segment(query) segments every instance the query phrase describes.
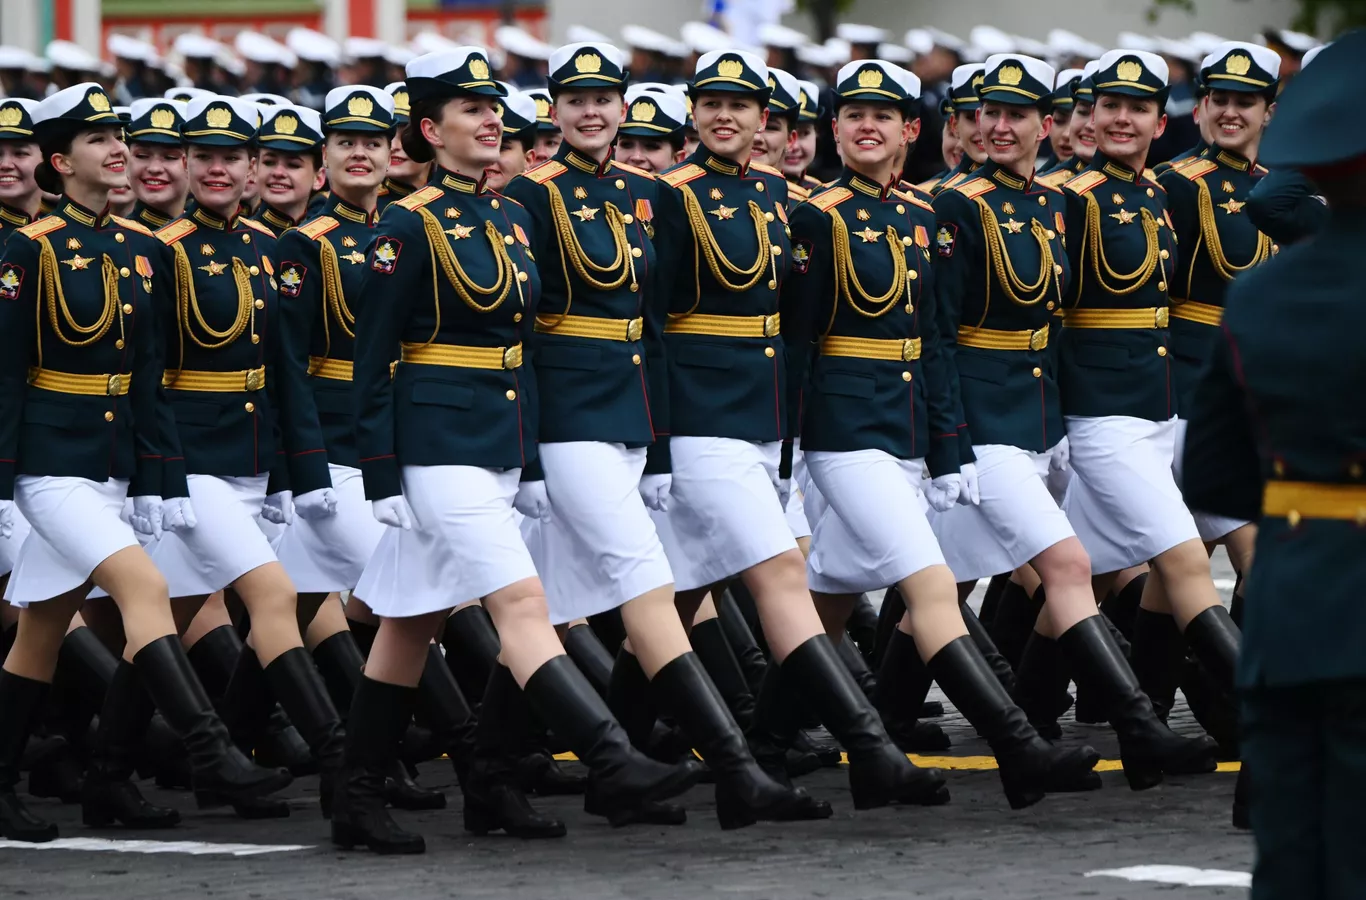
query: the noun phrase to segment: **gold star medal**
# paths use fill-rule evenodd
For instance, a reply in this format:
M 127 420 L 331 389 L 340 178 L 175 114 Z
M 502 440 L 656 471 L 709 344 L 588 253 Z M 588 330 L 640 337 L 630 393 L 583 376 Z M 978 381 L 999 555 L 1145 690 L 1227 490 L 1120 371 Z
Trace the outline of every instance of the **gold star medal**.
M 1226 214 L 1230 215 L 1239 213 L 1246 204 L 1233 198 L 1231 198 L 1224 203 L 1217 205 L 1221 208 L 1225 210 Z
M 582 222 L 586 222 L 593 221 L 599 210 L 598 208 L 591 208 L 584 205 L 579 210 L 571 212 Z
M 77 255 L 69 259 L 60 261 L 64 264 L 70 266 L 72 271 L 86 270 L 93 259 Z
M 866 243 L 875 243 L 882 235 L 882 233 L 874 230 L 869 227 L 865 227 L 862 231 L 854 232 Z
M 733 219 L 734 214 L 738 209 L 722 205 L 716 209 L 708 211 L 709 214 L 716 216 L 718 220 L 729 220 Z
M 1005 229 L 1011 234 L 1021 234 L 1024 227 L 1024 223 L 1014 220 L 1013 217 L 999 226 Z
M 353 251 L 339 258 L 346 260 L 352 264 L 359 264 L 364 262 L 365 258 L 364 254 L 358 251 Z
M 1133 213 L 1121 208 L 1118 212 L 1110 215 L 1111 218 L 1115 218 L 1121 224 L 1127 225 L 1133 222 L 1137 216 L 1137 213 Z
M 205 272 L 210 276 L 222 275 L 229 265 L 224 263 L 220 263 L 211 259 L 206 265 L 198 267 L 199 270 Z
M 458 240 L 466 238 L 472 234 L 474 230 L 474 226 L 463 226 L 457 225 L 449 229 L 446 229 L 445 232 Z

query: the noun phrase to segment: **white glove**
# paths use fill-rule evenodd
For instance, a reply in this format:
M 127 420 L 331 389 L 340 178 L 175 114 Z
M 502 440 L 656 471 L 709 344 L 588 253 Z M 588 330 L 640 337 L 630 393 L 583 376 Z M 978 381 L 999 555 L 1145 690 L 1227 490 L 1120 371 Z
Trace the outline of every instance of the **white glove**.
M 158 496 L 148 495 L 133 497 L 133 509 L 130 518 L 130 523 L 135 532 L 158 539 L 162 536 L 163 529 L 162 508 L 162 499 Z
M 1065 471 L 1070 466 L 1070 446 L 1067 438 L 1064 436 L 1062 440 L 1054 447 L 1050 460 L 1050 469 L 1059 472 Z
M 974 463 L 961 464 L 961 472 L 962 486 L 957 499 L 959 505 L 980 505 L 980 491 L 977 471 Z
M 294 515 L 292 491 L 285 490 L 270 494 L 265 498 L 261 512 L 261 516 L 265 521 L 281 525 L 287 525 L 292 524 Z
M 671 474 L 644 474 L 637 488 L 645 504 L 649 509 L 664 512 L 670 508 Z
M 187 531 L 196 527 L 197 521 L 190 499 L 185 496 L 163 500 L 160 509 L 163 530 L 175 532 Z
M 294 499 L 294 510 L 298 516 L 306 520 L 312 520 L 324 518 L 335 515 L 338 503 L 336 495 L 332 488 L 321 488 L 306 493 Z
M 389 497 L 372 501 L 372 513 L 376 520 L 387 526 L 411 530 L 413 517 L 409 505 L 401 495 L 396 495 Z
M 549 519 L 551 511 L 551 506 L 544 480 L 521 482 L 514 500 L 514 508 L 529 518 L 545 521 Z
M 792 478 L 780 478 L 775 484 L 781 507 L 785 512 L 791 495 L 792 489 Z
M 954 506 L 959 496 L 962 486 L 962 477 L 957 473 L 934 477 L 925 490 L 926 497 L 931 507 L 938 512 L 945 512 Z
M 14 502 L 11 500 L 0 500 L 0 538 L 9 539 L 13 533 L 13 520 Z

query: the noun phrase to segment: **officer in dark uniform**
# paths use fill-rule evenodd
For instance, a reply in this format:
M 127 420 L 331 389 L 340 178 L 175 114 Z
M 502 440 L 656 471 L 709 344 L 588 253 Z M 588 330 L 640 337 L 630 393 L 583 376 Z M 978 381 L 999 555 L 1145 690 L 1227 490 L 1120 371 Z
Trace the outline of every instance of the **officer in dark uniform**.
M 951 109 L 953 128 L 963 147 L 963 155 L 957 165 L 939 177 L 917 185 L 932 195 L 963 182 L 986 161 L 986 153 L 976 122 L 976 114 L 981 105 L 976 91 L 984 79 L 984 68 L 982 64 L 966 64 L 955 68 L 952 74 L 947 102 Z
M 41 159 L 34 133 L 31 114 L 38 101 L 13 98 L 0 101 L 0 156 L 0 174 L 14 177 L 17 181 L 3 189 L 5 193 L 0 198 L 0 248 L 15 229 L 29 224 L 38 213 L 42 194 L 34 178 L 34 173 Z
M 549 91 L 543 88 L 534 88 L 523 92 L 532 96 L 536 103 L 536 118 L 537 124 L 536 141 L 531 160 L 532 166 L 552 158 L 558 150 L 562 139 L 560 130 L 551 117 L 550 111 L 552 104 Z
M 1178 153 L 1169 160 L 1157 161 L 1152 168 L 1160 176 L 1174 166 L 1200 155 L 1212 145 L 1213 123 L 1207 121 L 1203 107 L 1203 100 L 1210 88 L 1204 81 L 1202 68 L 1196 72 L 1193 85 L 1195 106 L 1196 124 L 1200 137 L 1196 144 Z
M 294 185 L 300 179 L 308 180 L 307 188 L 311 190 L 318 172 L 322 169 L 322 131 L 319 113 L 311 109 L 291 106 L 274 106 L 264 108 L 258 139 L 259 150 L 269 152 L 260 154 L 256 179 L 259 186 L 260 204 L 250 218 L 267 226 L 277 236 L 286 229 L 299 225 L 309 214 L 310 192 L 294 198 L 286 208 L 277 200 L 274 205 L 268 184 L 270 177 L 268 167 L 286 170 L 289 181 Z
M 153 231 L 162 227 L 183 213 L 188 190 L 180 131 L 183 124 L 183 105 L 160 98 L 144 98 L 135 101 L 130 110 L 132 118 L 124 129 L 130 152 L 129 176 L 133 191 L 138 198 L 131 217 Z M 141 175 L 159 175 L 164 185 L 153 190 L 143 184 Z
M 378 202 L 378 211 L 382 213 L 385 206 L 389 203 L 402 198 L 425 185 L 430 164 L 419 164 L 409 158 L 403 151 L 401 140 L 402 129 L 408 124 L 410 105 L 408 89 L 404 82 L 394 82 L 384 88 L 394 98 L 394 117 L 397 130 L 392 141 L 390 168 L 381 186 Z
M 1361 649 L 1366 643 L 1366 619 L 1359 601 L 1362 572 L 1363 471 L 1366 433 L 1354 399 L 1365 387 L 1360 336 L 1366 327 L 1366 293 L 1356 275 L 1366 237 L 1366 122 L 1331 114 L 1350 107 L 1359 89 L 1366 31 L 1355 31 L 1329 46 L 1284 89 L 1260 150 L 1261 158 L 1276 171 L 1293 167 L 1313 179 L 1328 200 L 1329 221 L 1318 236 L 1290 247 L 1232 283 L 1211 361 L 1195 391 L 1185 455 L 1185 497 L 1194 509 L 1259 522 L 1253 565 L 1247 580 L 1243 651 L 1238 663 L 1243 754 L 1252 767 L 1251 816 L 1257 850 L 1251 893 L 1252 900 L 1343 900 L 1366 895 L 1366 858 L 1361 854 L 1366 777 L 1366 676 Z
M 1088 144 L 1079 139 L 1091 119 L 1094 97 L 1091 77 L 1095 69 L 1095 63 L 1089 63 L 1076 78 L 1071 79 L 1068 86 L 1072 96 L 1072 104 L 1067 126 L 1069 142 L 1072 152 L 1071 158 L 1056 163 L 1039 174 L 1038 180 L 1051 187 L 1060 187 L 1081 171 L 1089 164 L 1095 149 L 1094 139 Z

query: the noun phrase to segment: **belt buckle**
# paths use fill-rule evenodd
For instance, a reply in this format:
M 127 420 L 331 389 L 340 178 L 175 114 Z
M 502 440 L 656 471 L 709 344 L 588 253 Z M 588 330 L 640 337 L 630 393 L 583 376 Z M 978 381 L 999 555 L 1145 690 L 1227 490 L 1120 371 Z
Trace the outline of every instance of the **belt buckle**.
M 119 395 L 121 391 L 122 381 L 121 375 L 115 374 L 109 376 L 107 382 L 107 396 L 115 396 Z
M 780 328 L 780 320 L 778 314 L 767 316 L 764 317 L 763 326 L 763 337 L 772 337 L 778 335 Z
M 1048 336 L 1048 325 L 1030 333 L 1029 342 L 1029 349 L 1032 351 L 1039 351 L 1047 348 Z
M 901 361 L 908 362 L 915 360 L 919 356 L 916 352 L 917 348 L 915 339 L 903 339 L 901 342 Z
M 250 391 L 258 390 L 262 387 L 263 377 L 263 373 L 256 369 L 247 371 L 245 378 L 245 390 Z
M 502 367 L 505 369 L 511 369 L 519 367 L 522 363 L 522 349 L 520 344 L 504 349 L 502 356 Z
M 1157 328 L 1167 328 L 1169 321 L 1169 310 L 1166 306 L 1156 309 L 1155 323 Z
M 635 342 L 641 339 L 643 332 L 643 318 L 638 318 L 627 320 L 626 335 L 627 341 Z

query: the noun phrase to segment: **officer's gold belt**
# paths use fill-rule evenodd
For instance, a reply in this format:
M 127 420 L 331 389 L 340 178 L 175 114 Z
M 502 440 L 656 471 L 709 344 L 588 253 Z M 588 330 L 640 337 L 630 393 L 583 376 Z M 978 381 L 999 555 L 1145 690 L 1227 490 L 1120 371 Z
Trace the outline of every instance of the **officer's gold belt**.
M 821 345 L 821 353 L 825 356 L 894 361 L 911 361 L 921 358 L 922 342 L 921 338 L 907 339 L 868 339 L 833 335 L 823 338 Z
M 958 344 L 979 349 L 1021 351 L 1039 351 L 1047 348 L 1049 337 L 1049 325 L 1045 324 L 1042 328 L 1032 331 L 1025 330 L 1015 331 L 959 326 L 956 339 Z
M 1285 518 L 1293 528 L 1304 518 L 1352 521 L 1360 525 L 1366 525 L 1366 485 L 1279 481 L 1268 481 L 1265 487 L 1263 498 L 1263 512 L 1265 516 Z
M 349 382 L 353 380 L 354 363 L 350 360 L 344 360 L 321 357 L 309 356 L 308 373 L 316 377 Z
M 643 318 L 623 319 L 612 319 L 574 315 L 565 315 L 552 317 L 537 316 L 534 325 L 534 330 L 539 333 L 594 339 L 632 342 L 640 340 L 643 333 Z
M 1167 328 L 1169 320 L 1169 311 L 1167 307 L 1158 308 L 1128 309 L 1071 309 L 1063 311 L 1063 323 L 1065 327 L 1089 329 L 1138 329 Z
M 1222 323 L 1223 307 L 1188 300 L 1178 303 L 1174 303 L 1170 310 L 1171 317 L 1200 323 L 1213 326 L 1218 326 Z
M 254 369 L 222 372 L 187 370 L 168 370 L 163 374 L 162 383 L 163 387 L 179 390 L 228 393 L 259 390 L 265 387 L 266 379 L 266 368 L 262 366 Z
M 61 393 L 94 396 L 122 396 L 128 394 L 132 375 L 126 374 L 71 374 L 31 366 L 28 371 L 27 381 L 29 385 L 42 389 Z
M 663 331 L 668 334 L 684 334 L 727 337 L 747 337 L 760 338 L 777 336 L 780 331 L 780 314 L 765 316 L 738 316 L 691 314 L 670 314 Z
M 485 369 L 513 369 L 522 365 L 522 345 L 519 343 L 511 347 L 477 347 L 436 344 L 415 344 L 406 342 L 401 345 L 401 362 L 413 364 Z

